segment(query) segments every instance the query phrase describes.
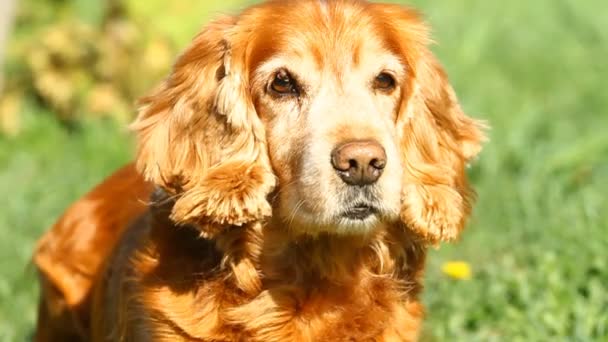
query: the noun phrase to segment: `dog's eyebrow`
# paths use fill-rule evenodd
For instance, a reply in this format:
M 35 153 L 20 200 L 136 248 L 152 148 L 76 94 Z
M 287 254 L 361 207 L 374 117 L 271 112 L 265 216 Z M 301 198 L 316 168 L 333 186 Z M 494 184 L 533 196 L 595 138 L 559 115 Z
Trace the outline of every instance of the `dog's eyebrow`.
M 282 55 L 277 55 L 266 61 L 259 66 L 256 71 L 255 71 L 257 75 L 265 75 L 270 74 L 280 69 L 284 69 L 288 71 L 292 75 L 297 82 L 299 80 L 303 77 L 297 73 L 294 69 L 289 66 L 289 63 L 286 63 Z

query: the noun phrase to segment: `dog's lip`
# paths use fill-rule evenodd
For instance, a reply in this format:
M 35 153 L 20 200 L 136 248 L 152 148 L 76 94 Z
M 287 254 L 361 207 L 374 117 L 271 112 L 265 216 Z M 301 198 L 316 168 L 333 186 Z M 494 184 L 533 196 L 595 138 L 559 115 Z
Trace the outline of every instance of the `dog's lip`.
M 357 204 L 345 210 L 342 214 L 343 217 L 355 220 L 363 220 L 377 213 L 378 212 L 378 208 L 372 205 L 368 204 Z

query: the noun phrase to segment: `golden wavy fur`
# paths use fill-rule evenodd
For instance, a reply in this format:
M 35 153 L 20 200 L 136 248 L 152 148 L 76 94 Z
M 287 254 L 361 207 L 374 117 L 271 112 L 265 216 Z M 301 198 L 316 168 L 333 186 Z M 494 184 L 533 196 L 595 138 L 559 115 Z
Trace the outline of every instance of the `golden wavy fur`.
M 38 341 L 62 339 L 152 341 L 416 341 L 423 311 L 418 299 L 427 245 L 456 239 L 471 210 L 472 191 L 466 180 L 465 165 L 478 154 L 483 137 L 482 125 L 464 114 L 441 66 L 428 49 L 428 31 L 414 11 L 398 6 L 351 0 L 267 1 L 234 17 L 220 18 L 207 26 L 178 59 L 170 75 L 152 94 L 142 99 L 139 115 L 133 126 L 138 136 L 137 170 L 129 165 L 70 208 L 59 223 L 40 240 L 34 259 L 41 273 L 42 291 L 37 336 Z M 334 157 L 347 143 L 353 156 L 343 171 Z M 368 169 L 357 169 L 356 161 L 370 154 L 373 158 Z M 136 201 L 151 198 L 148 207 Z

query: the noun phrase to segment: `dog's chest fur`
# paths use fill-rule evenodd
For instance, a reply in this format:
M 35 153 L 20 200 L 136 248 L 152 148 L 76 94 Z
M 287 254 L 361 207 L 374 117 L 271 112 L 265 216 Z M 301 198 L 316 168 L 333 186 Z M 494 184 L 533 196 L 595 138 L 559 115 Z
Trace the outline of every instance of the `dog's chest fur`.
M 137 339 L 133 332 L 149 332 L 149 336 L 158 341 L 405 341 L 416 339 L 422 308 L 416 298 L 420 288 L 419 279 L 425 256 L 412 245 L 410 249 L 399 248 L 401 252 L 391 251 L 387 244 L 378 244 L 350 251 L 337 248 L 341 242 L 332 243 L 320 238 L 292 244 L 282 244 L 271 240 L 285 238 L 270 231 L 266 235 L 254 227 L 236 228 L 231 232 L 210 240 L 200 238 L 196 229 L 185 227 L 167 227 L 165 222 L 151 223 L 152 228 L 137 231 L 138 238 L 129 237 L 130 243 L 122 243 L 129 251 L 118 253 L 119 258 L 126 258 L 127 269 L 117 271 L 124 274 L 106 275 L 110 283 L 113 277 L 127 278 L 128 282 L 117 287 L 124 293 L 109 295 L 119 299 L 114 314 L 104 315 L 110 318 L 114 316 L 120 324 L 111 329 L 115 338 L 130 340 Z M 128 312 L 141 319 L 137 322 L 121 322 L 119 312 Z M 382 253 L 391 260 L 383 260 L 387 272 L 382 272 L 372 260 L 380 258 Z M 123 264 L 119 259 L 113 264 Z M 376 249 L 389 248 L 383 252 Z

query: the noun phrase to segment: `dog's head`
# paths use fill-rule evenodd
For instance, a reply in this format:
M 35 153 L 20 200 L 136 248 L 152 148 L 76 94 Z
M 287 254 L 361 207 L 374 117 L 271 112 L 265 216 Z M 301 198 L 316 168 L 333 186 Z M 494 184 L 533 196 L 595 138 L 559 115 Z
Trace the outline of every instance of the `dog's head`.
M 385 5 L 349 0 L 301 0 L 297 1 L 271 1 L 248 10 L 237 17 L 220 19 L 208 25 L 178 60 L 171 74 L 153 94 L 143 99 L 139 116 L 134 125 L 139 135 L 138 165 L 146 177 L 177 197 L 171 218 L 179 224 L 196 224 L 208 235 L 227 225 L 241 225 L 271 217 L 296 233 L 364 234 L 386 223 L 401 222 L 430 241 L 451 240 L 460 232 L 469 213 L 472 193 L 465 176 L 465 164 L 479 152 L 483 136 L 480 123 L 464 115 L 442 68 L 428 49 L 429 39 L 426 27 L 413 11 L 394 5 Z

